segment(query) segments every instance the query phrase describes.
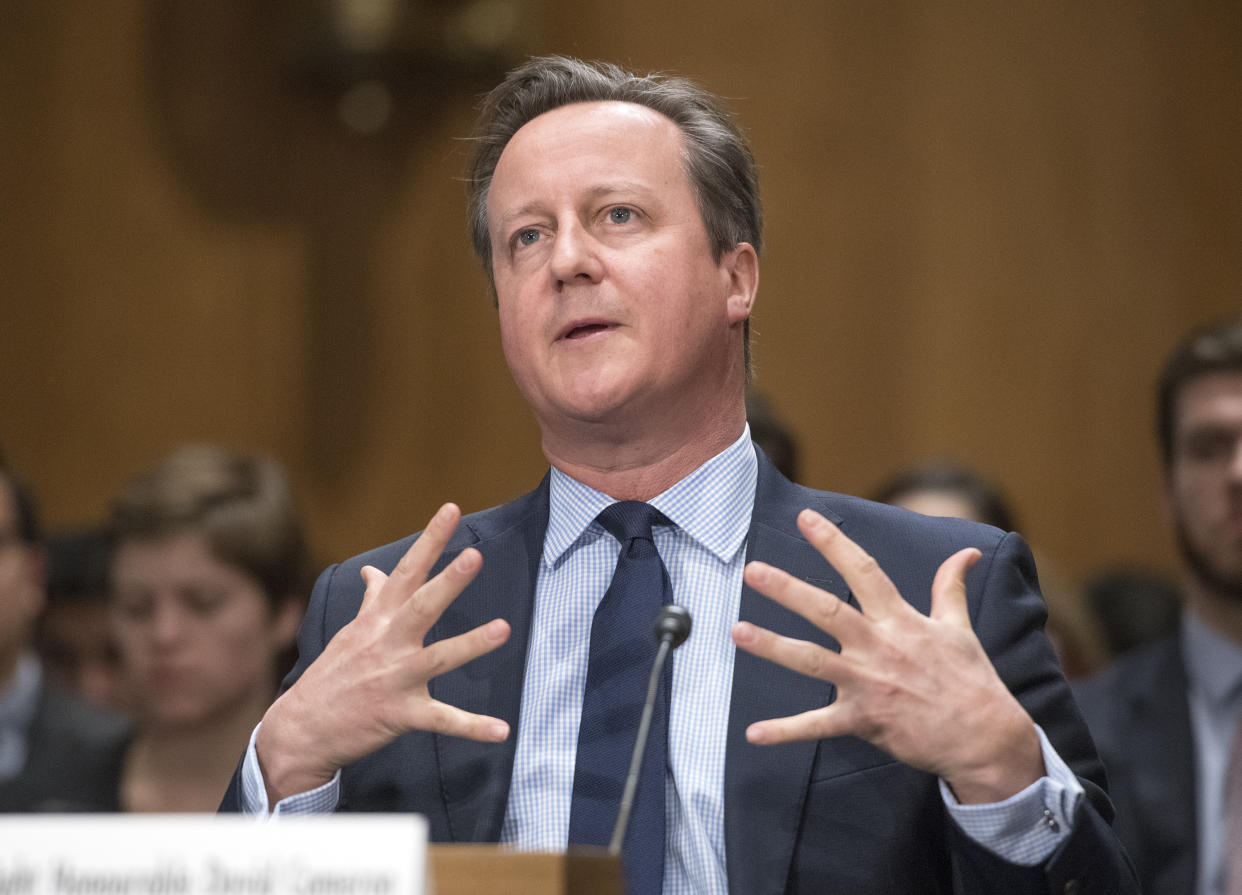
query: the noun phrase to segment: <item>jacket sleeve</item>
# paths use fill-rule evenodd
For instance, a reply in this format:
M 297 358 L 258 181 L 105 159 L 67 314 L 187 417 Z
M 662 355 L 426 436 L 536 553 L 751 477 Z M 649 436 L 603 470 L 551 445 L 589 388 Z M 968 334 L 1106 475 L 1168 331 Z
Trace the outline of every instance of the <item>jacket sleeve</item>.
M 1113 810 L 1105 790 L 1104 769 L 1043 628 L 1047 617 L 1030 552 L 1020 537 L 1010 533 L 999 542 L 986 568 L 979 569 L 982 586 L 974 582 L 979 598 L 971 600 L 972 624 L 1002 679 L 1045 733 L 1053 747 L 1080 780 L 1085 792 L 1074 814 L 1069 835 L 1042 864 L 1026 867 L 1008 862 L 972 840 L 954 826 L 952 838 L 955 888 L 962 893 L 1081 893 L 1139 893 L 1137 877 L 1111 825 Z

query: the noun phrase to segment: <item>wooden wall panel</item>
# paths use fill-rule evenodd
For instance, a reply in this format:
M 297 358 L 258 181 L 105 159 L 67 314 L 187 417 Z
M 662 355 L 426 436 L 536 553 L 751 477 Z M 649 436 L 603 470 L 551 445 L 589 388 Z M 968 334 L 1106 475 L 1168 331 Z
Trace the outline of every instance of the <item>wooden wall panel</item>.
M 971 1 L 948 10 L 910 1 L 884 4 L 707 2 L 611 4 L 547 0 L 530 8 L 533 49 L 601 57 L 689 74 L 732 99 L 760 157 L 769 229 L 755 329 L 759 381 L 801 435 L 809 484 L 864 493 L 897 467 L 933 454 L 960 457 L 1007 485 L 1030 537 L 1068 579 L 1113 560 L 1172 560 L 1155 502 L 1157 473 L 1150 431 L 1151 382 L 1163 353 L 1190 324 L 1242 308 L 1242 101 L 1242 6 L 1217 2 L 1099 4 Z M 128 473 L 185 440 L 222 439 L 270 450 L 289 465 L 323 559 L 336 558 L 412 530 L 445 498 L 479 509 L 533 484 L 543 469 L 535 428 L 503 369 L 489 295 L 465 243 L 461 144 L 481 82 L 442 78 L 404 95 L 390 132 L 367 140 L 336 126 L 327 97 L 288 78 L 273 37 L 272 3 L 10 0 L 0 41 L 0 198 L 0 447 L 33 481 L 54 526 L 92 520 Z

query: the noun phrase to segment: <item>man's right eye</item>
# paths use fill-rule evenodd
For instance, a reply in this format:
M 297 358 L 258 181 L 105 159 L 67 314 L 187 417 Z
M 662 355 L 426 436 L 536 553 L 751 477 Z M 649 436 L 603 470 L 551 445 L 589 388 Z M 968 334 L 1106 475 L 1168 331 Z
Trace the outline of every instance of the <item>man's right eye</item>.
M 516 243 L 520 246 L 528 246 L 538 241 L 540 235 L 538 231 L 534 229 L 528 228 L 519 231 L 516 235 Z
M 1205 463 L 1226 461 L 1232 457 L 1237 445 L 1237 437 L 1230 433 L 1214 431 L 1205 431 L 1191 434 L 1184 443 L 1185 456 L 1191 460 Z

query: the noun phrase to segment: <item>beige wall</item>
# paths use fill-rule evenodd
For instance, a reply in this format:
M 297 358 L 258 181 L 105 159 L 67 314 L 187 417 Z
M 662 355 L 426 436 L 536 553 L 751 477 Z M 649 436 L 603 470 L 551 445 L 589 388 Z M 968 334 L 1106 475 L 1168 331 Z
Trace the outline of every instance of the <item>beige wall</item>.
M 961 2 L 948 11 L 929 3 L 756 3 L 544 2 L 530 49 L 594 56 L 690 74 L 732 100 L 761 162 L 769 240 L 755 325 L 759 381 L 801 435 L 808 484 L 864 493 L 897 467 L 931 454 L 964 458 L 1008 486 L 1028 535 L 1069 579 L 1111 560 L 1171 561 L 1158 510 L 1150 421 L 1151 383 L 1161 356 L 1189 324 L 1242 308 L 1242 5 L 1223 2 Z M 33 481 L 52 525 L 87 523 L 134 469 L 187 440 L 222 440 L 267 449 L 289 465 L 325 561 L 412 531 L 445 498 L 479 509 L 529 487 L 543 471 L 535 430 L 501 363 L 490 299 L 466 245 L 460 174 L 472 103 L 486 81 L 429 80 L 405 96 L 392 130 L 376 139 L 352 136 L 336 125 L 324 96 L 283 73 L 264 5 L 235 0 L 183 2 L 11 0 L 0 38 L 0 447 Z

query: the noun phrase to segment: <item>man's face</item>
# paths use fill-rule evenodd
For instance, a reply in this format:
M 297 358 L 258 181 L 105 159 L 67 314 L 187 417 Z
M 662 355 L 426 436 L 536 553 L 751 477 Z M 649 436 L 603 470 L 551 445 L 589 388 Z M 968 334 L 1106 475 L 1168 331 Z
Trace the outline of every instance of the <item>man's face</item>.
M 1172 460 L 1166 477 L 1166 502 L 1180 548 L 1197 581 L 1213 594 L 1242 602 L 1242 372 L 1225 372 L 1206 375 L 1190 381 L 1181 391 L 1176 404 Z
M 593 423 L 650 420 L 652 411 L 697 406 L 711 410 L 723 389 L 741 390 L 741 329 L 754 296 L 752 280 L 739 285 L 736 265 L 757 269 L 753 251 L 745 244 L 715 261 L 694 192 L 683 167 L 681 132 L 671 120 L 640 105 L 603 101 L 564 106 L 537 117 L 518 130 L 505 149 L 494 172 L 487 203 L 502 340 L 509 368 L 545 431 L 569 421 Z
M 101 593 L 72 600 L 51 601 L 39 621 L 37 643 L 45 673 L 95 704 L 119 711 L 126 711 L 125 684 L 106 594 Z
M 0 477 L 0 684 L 4 683 L 10 665 L 27 645 L 33 621 L 42 607 L 44 598 L 42 557 L 40 551 L 19 538 L 16 504 L 8 481 Z

